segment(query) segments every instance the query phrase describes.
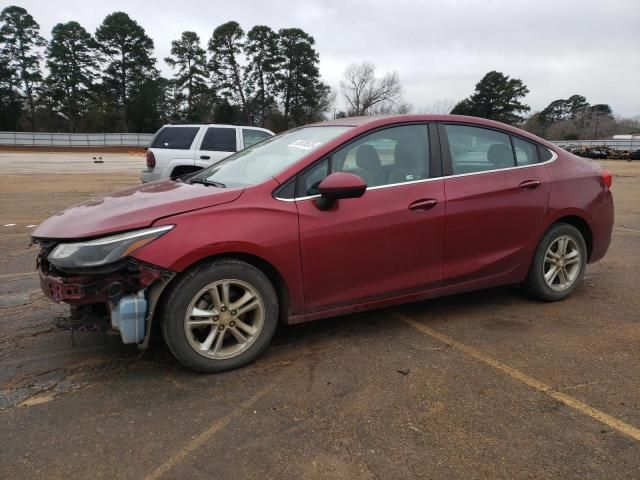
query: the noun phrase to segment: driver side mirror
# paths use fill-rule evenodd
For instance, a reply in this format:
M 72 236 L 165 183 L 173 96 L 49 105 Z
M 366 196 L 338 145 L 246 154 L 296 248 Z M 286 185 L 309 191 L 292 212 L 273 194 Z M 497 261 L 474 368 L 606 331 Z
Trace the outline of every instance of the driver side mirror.
M 326 177 L 317 187 L 318 192 L 321 196 L 315 202 L 316 206 L 321 210 L 327 210 L 331 208 L 337 199 L 358 198 L 365 193 L 367 186 L 363 179 L 356 175 L 344 172 L 335 172 Z

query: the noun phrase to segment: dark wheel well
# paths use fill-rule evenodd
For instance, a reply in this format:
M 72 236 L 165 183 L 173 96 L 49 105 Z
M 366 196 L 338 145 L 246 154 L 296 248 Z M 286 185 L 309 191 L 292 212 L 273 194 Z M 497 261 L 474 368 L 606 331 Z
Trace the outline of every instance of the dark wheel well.
M 202 167 L 194 166 L 189 166 L 185 165 L 183 166 L 178 166 L 173 169 L 171 173 L 171 178 L 174 178 L 191 173 L 194 173 L 200 170 L 202 170 Z
M 585 220 L 578 216 L 567 216 L 559 219 L 554 223 L 566 223 L 571 225 L 575 227 L 579 230 L 583 237 L 585 241 L 587 248 L 587 256 L 589 260 L 591 258 L 592 246 L 592 234 L 591 230 L 589 226 Z
M 277 269 L 267 261 L 259 257 L 244 253 L 227 253 L 204 258 L 192 265 L 173 278 L 169 284 L 175 283 L 179 278 L 201 263 L 219 259 L 234 259 L 243 261 L 255 267 L 265 274 L 276 290 L 280 306 L 279 310 L 280 314 L 279 322 L 286 323 L 290 303 L 289 296 L 289 292 L 283 278 Z M 169 289 L 168 284 L 162 295 L 163 297 Z M 162 305 L 160 299 L 157 305 Z M 154 317 L 159 314 L 156 310 Z
M 259 257 L 248 254 L 240 253 L 230 254 L 220 255 L 219 257 L 235 258 L 236 259 L 242 260 L 254 266 L 263 272 L 268 278 L 276 290 L 280 307 L 279 311 L 280 315 L 279 321 L 285 324 L 287 317 L 290 303 L 289 291 L 283 278 L 277 269 L 272 265 L 270 263 Z

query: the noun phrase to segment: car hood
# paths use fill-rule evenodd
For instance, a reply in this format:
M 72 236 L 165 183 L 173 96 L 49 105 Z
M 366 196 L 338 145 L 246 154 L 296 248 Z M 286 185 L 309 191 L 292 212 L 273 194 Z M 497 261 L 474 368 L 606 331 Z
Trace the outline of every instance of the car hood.
M 167 180 L 127 188 L 75 205 L 60 212 L 41 223 L 31 234 L 36 238 L 69 239 L 85 238 L 101 236 L 105 234 L 150 226 L 157 219 L 185 212 L 227 203 L 236 200 L 242 193 L 244 189 L 232 189 Z

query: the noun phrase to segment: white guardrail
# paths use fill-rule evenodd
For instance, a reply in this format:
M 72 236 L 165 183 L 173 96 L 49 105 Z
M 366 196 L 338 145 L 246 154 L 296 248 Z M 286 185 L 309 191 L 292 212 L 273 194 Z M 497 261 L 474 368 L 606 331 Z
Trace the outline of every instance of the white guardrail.
M 606 146 L 616 150 L 625 150 L 634 151 L 640 149 L 640 139 L 607 139 L 603 140 L 573 140 L 551 141 L 550 142 L 558 146 L 563 147 L 569 145 L 601 146 Z
M 0 132 L 0 145 L 19 146 L 43 146 L 66 147 L 109 146 L 131 146 L 148 147 L 155 134 L 137 133 L 64 133 Z M 604 140 L 572 140 L 552 141 L 550 142 L 561 147 L 569 145 L 607 146 L 619 150 L 635 150 L 640 149 L 640 139 L 606 139 Z
M 155 134 L 133 133 L 63 133 L 19 132 L 0 132 L 0 145 L 19 146 L 43 146 L 66 147 L 109 146 L 132 146 L 147 147 Z

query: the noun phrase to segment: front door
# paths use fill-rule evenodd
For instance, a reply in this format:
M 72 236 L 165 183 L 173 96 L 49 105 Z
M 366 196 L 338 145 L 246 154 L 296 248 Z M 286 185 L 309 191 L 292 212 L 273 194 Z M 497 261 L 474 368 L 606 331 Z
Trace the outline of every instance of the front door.
M 351 142 L 298 176 L 296 188 L 296 204 L 298 209 L 305 302 L 308 311 L 314 311 L 437 288 L 440 284 L 442 259 L 444 226 L 444 181 L 440 178 L 430 178 L 428 133 L 427 126 L 414 124 L 389 128 L 369 134 Z M 336 171 L 345 171 L 361 176 L 369 187 L 361 198 L 340 200 L 326 212 L 315 206 L 316 188 L 321 179 Z

